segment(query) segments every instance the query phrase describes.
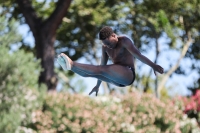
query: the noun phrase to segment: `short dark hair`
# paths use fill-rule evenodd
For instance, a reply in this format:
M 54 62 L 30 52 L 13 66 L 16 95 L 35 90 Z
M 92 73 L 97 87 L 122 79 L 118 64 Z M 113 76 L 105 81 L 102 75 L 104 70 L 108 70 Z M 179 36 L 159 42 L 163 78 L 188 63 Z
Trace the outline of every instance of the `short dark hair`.
M 99 33 L 99 39 L 102 40 L 106 39 L 107 38 L 113 34 L 114 33 L 112 29 L 113 28 L 111 28 L 107 26 L 106 26 L 102 28 Z

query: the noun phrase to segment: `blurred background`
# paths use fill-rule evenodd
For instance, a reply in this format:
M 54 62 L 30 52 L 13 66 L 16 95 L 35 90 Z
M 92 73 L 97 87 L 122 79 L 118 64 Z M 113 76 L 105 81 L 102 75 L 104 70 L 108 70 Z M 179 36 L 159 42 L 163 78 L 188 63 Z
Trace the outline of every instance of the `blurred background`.
M 5 133 L 33 133 L 37 132 L 46 133 L 64 132 L 75 133 L 98 133 L 115 132 L 158 133 L 162 132 L 171 133 L 200 133 L 200 127 L 200 29 L 200 0 L 194 0 L 114 0 L 107 1 L 105 0 L 34 0 L 0 0 L 0 115 L 0 132 Z M 102 82 L 98 97 L 87 95 L 96 84 L 97 79 L 91 78 L 84 78 L 70 71 L 64 71 L 55 60 L 60 53 L 65 53 L 74 61 L 87 64 L 99 65 L 101 57 L 101 48 L 102 44 L 98 37 L 98 32 L 104 26 L 111 26 L 117 35 L 125 35 L 132 39 L 134 43 L 141 53 L 157 64 L 161 65 L 165 70 L 164 74 L 155 76 L 151 68 L 140 61 L 135 59 L 136 79 L 131 86 L 119 88 L 113 85 Z M 113 63 L 109 60 L 108 64 Z

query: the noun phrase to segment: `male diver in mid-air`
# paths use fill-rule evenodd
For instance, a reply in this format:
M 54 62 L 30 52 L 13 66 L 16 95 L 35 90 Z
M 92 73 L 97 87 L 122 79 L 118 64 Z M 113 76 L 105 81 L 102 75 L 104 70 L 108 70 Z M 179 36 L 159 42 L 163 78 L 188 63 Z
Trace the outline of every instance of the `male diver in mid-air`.
M 133 43 L 128 37 L 124 36 L 120 36 L 116 35 L 110 27 L 106 26 L 101 29 L 99 33 L 99 38 L 102 42 L 102 51 L 101 64 L 96 66 L 95 65 L 83 64 L 73 61 L 66 55 L 62 53 L 58 56 L 57 60 L 64 70 L 70 70 L 84 77 L 93 77 L 98 79 L 96 85 L 89 94 L 89 95 L 93 93 L 94 92 L 96 92 L 96 96 L 97 96 L 101 82 L 103 81 L 114 84 L 115 85 L 121 87 L 129 86 L 130 85 L 134 82 L 135 78 L 134 61 L 134 57 L 138 59 L 144 63 L 150 66 L 154 71 L 154 72 L 156 76 L 156 71 L 162 74 L 164 71 L 162 67 L 156 64 L 151 61 L 146 57 L 140 53 Z M 109 56 L 113 63 L 114 64 L 108 65 L 107 64 L 106 66 Z

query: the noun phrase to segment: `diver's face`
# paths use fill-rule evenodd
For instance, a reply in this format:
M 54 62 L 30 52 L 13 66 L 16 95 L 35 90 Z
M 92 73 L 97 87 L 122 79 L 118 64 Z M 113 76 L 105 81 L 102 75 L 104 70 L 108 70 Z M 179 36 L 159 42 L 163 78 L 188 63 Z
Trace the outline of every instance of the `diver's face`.
M 115 48 L 118 41 L 118 39 L 117 35 L 113 33 L 112 35 L 104 40 L 102 40 L 103 44 L 107 47 L 111 49 L 114 49 Z

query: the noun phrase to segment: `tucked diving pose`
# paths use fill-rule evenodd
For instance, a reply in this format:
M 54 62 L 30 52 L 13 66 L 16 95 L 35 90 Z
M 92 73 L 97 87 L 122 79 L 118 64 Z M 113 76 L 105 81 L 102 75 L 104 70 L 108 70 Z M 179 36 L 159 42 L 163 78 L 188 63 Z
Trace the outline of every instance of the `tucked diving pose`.
M 128 37 L 124 36 L 119 36 L 113 32 L 112 28 L 105 26 L 100 30 L 99 34 L 99 38 L 102 42 L 102 51 L 101 64 L 99 65 L 82 64 L 71 60 L 68 56 L 63 53 L 60 54 L 57 59 L 58 62 L 65 71 L 70 70 L 84 77 L 90 77 L 97 78 L 97 83 L 94 88 L 93 88 L 89 94 L 89 95 L 93 93 L 94 92 L 96 92 L 96 96 L 97 96 L 101 82 L 104 81 L 115 85 L 119 87 L 123 87 L 131 85 L 134 81 L 135 79 L 134 58 L 134 57 L 138 59 L 144 63 L 150 66 L 154 71 L 154 72 L 156 76 L 156 71 L 160 73 L 161 75 L 164 71 L 164 69 L 160 66 L 154 63 L 148 59 L 148 58 L 141 54 L 132 41 Z M 107 65 L 108 60 L 109 58 L 112 60 L 113 64 Z

